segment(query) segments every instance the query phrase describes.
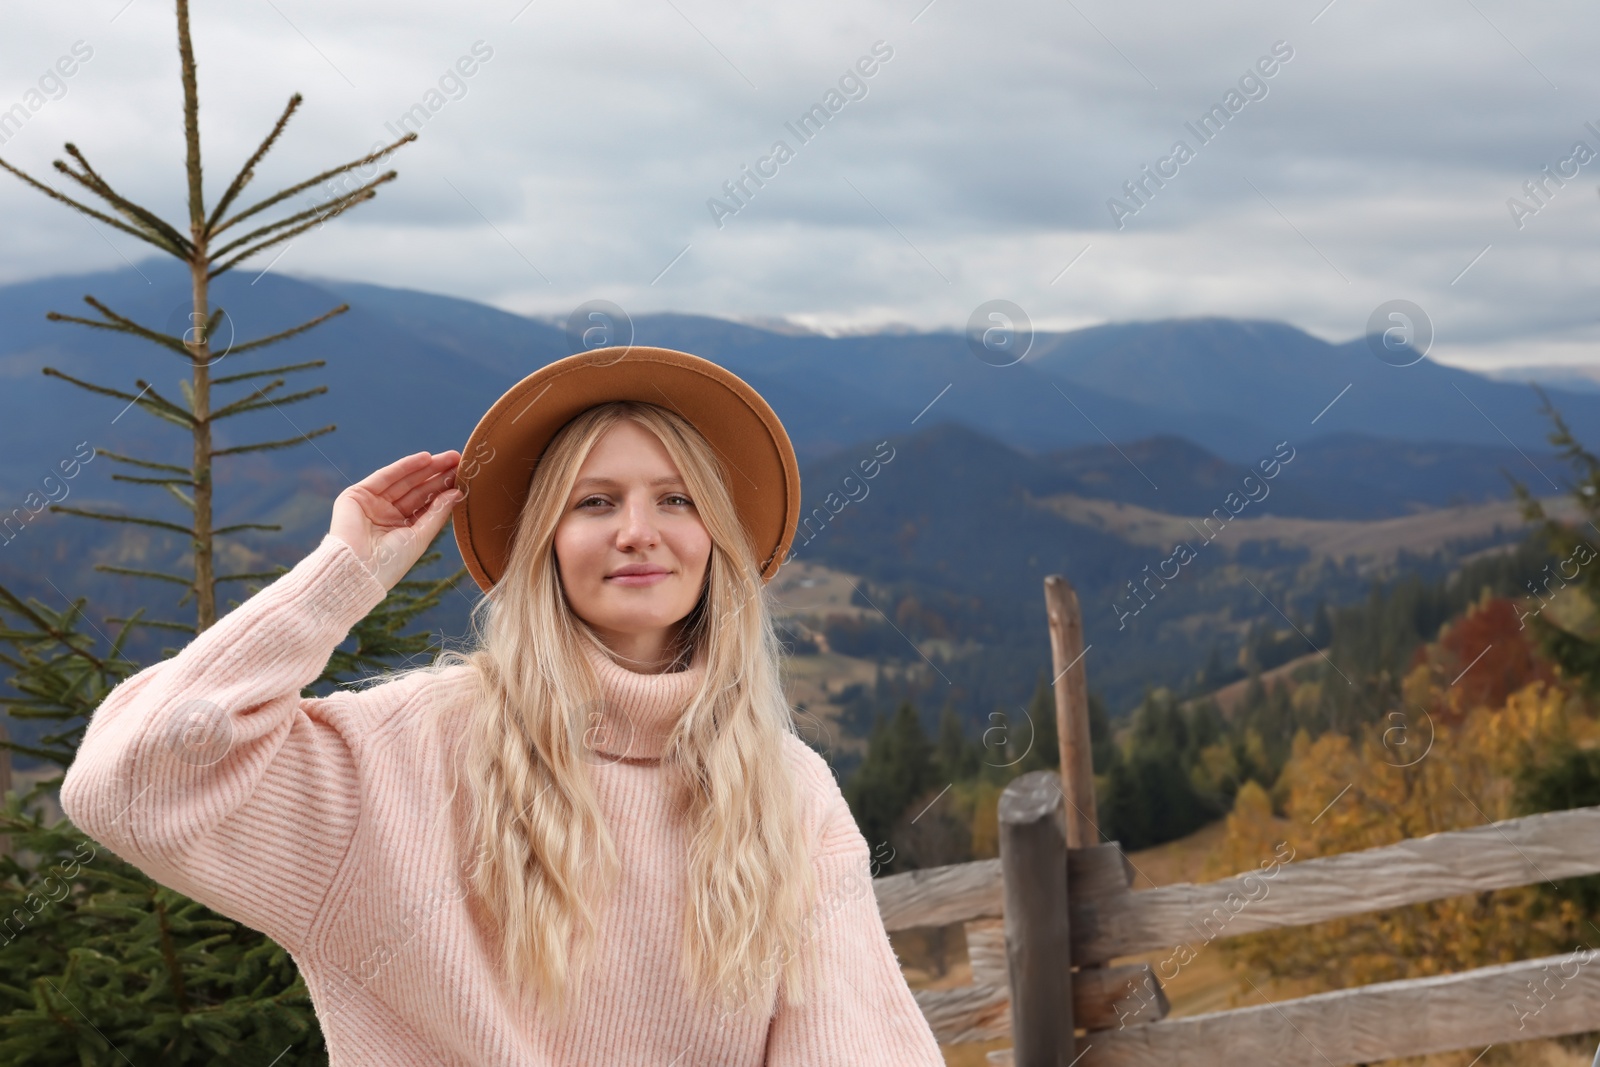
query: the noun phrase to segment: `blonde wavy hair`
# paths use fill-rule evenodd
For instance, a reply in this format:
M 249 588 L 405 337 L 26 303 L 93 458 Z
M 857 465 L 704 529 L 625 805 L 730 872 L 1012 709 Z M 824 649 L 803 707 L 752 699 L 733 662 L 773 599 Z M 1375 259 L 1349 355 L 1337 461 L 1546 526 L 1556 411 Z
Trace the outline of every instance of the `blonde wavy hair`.
M 784 735 L 797 733 L 779 675 L 780 647 L 755 552 L 735 510 L 718 458 L 704 437 L 683 417 L 653 404 L 620 400 L 587 409 L 560 430 L 537 463 L 503 576 L 474 606 L 472 651 L 442 650 L 431 664 L 386 677 L 465 664 L 475 672 L 479 688 L 461 759 L 471 790 L 471 836 L 478 849 L 469 887 L 496 929 L 507 988 L 518 1001 L 537 991 L 540 1006 L 556 1024 L 565 1019 L 592 959 L 600 908 L 615 887 L 621 866 L 586 770 L 585 717 L 602 695 L 581 643 L 598 637 L 572 609 L 561 587 L 553 538 L 582 464 L 602 434 L 627 419 L 655 434 L 678 469 L 712 542 L 706 581 L 698 602 L 679 625 L 680 653 L 704 651 L 704 678 L 666 742 L 660 769 L 679 799 L 689 836 L 681 973 L 703 1007 L 770 1018 L 780 982 L 790 1004 L 805 1002 L 803 951 L 810 941 L 803 928 L 818 890 L 802 826 L 801 789 L 785 754 Z

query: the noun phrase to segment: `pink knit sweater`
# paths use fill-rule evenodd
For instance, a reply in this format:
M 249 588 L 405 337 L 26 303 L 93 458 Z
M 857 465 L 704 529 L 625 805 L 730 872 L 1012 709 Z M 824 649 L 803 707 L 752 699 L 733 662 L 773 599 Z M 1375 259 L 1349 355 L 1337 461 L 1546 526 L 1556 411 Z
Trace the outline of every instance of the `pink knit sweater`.
M 467 895 L 466 784 L 457 761 L 473 684 L 464 666 L 315 699 L 301 697 L 353 625 L 385 598 L 385 590 L 343 541 L 329 534 L 309 556 L 166 660 L 118 684 L 95 713 L 61 791 L 62 808 L 77 826 L 159 882 L 273 938 L 292 954 L 310 990 L 334 1067 L 709 1067 L 939 1067 L 944 1059 L 899 969 L 871 891 L 869 850 L 824 760 L 793 736 L 783 743 L 804 787 L 820 895 L 811 923 L 822 974 L 807 1004 L 793 1009 L 779 1000 L 771 1020 L 723 1020 L 714 1010 L 698 1011 L 679 971 L 687 835 L 650 760 L 597 760 L 590 770 L 624 868 L 618 892 L 604 908 L 596 961 L 570 1023 L 554 1030 L 506 1004 L 486 936 Z M 630 756 L 654 754 L 697 682 L 701 664 L 675 674 L 637 675 L 593 650 L 607 699 L 640 725 L 627 745 Z

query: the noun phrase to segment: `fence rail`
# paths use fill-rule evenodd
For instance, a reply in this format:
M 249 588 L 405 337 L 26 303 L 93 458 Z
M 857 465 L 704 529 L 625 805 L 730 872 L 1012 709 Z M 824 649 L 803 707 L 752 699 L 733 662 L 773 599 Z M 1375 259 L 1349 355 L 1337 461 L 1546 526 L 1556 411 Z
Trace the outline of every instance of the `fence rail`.
M 1133 890 L 1133 870 L 1115 842 L 1096 844 L 1080 616 L 1075 595 L 1063 579 L 1052 575 L 1044 584 L 1056 669 L 1057 723 L 1063 771 L 1022 774 L 1003 793 L 999 810 L 1001 858 L 888 876 L 873 881 L 878 905 L 888 931 L 964 923 L 972 969 L 971 986 L 913 993 L 941 1044 L 1012 1038 L 1015 1048 L 988 1054 L 990 1063 L 1032 1067 L 1220 1067 L 1267 1058 L 1336 1066 L 1600 1030 L 1600 949 L 1485 967 L 1461 973 L 1381 983 L 1269 1003 L 1173 1020 L 1156 971 L 1144 963 L 1114 965 L 1121 958 L 1190 943 L 1312 923 L 1444 898 L 1600 873 L 1600 806 L 1550 812 L 1339 855 L 1294 861 L 1212 882 Z
M 1098 894 L 1074 892 L 1071 902 L 1074 961 L 1097 962 L 1174 945 L 1225 928 L 1228 936 L 1303 925 L 1400 906 L 1594 873 L 1600 869 L 1600 808 L 1581 808 L 1508 820 L 1466 830 L 1439 833 L 1377 848 L 1283 864 L 1270 879 L 1260 871 L 1202 884 L 1179 884 L 1146 891 Z
M 1574 960 L 1569 954 L 1482 968 L 1461 973 L 1375 984 L 1279 1002 L 1088 1034 L 1079 1067 L 1214 1067 L 1243 1063 L 1357 1064 L 1600 1029 L 1600 967 Z M 1528 984 L 1548 989 L 1550 998 L 1536 1012 Z M 1028 1063 L 990 1054 L 991 1064 Z

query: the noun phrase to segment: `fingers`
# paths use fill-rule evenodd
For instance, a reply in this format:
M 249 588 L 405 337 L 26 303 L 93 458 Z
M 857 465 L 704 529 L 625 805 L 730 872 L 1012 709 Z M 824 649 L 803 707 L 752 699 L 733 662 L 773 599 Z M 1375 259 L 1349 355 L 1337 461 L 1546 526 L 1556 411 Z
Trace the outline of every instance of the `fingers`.
M 393 502 L 394 509 L 403 517 L 408 518 L 418 510 L 426 507 L 440 495 L 454 487 L 456 471 L 452 468 L 448 470 L 436 471 Z
M 375 471 L 355 484 L 376 496 L 384 496 L 396 482 L 420 469 L 432 460 L 428 452 L 418 452 L 395 461 Z
M 412 568 L 450 518 L 453 505 L 460 495 L 458 490 L 451 489 L 439 494 L 413 516 L 407 517 L 405 524 L 385 531 L 376 548 L 376 557 L 379 561 L 380 576 L 390 588 Z
M 357 485 L 378 497 L 393 503 L 416 485 L 439 472 L 453 469 L 460 461 L 460 453 L 454 450 L 436 454 L 418 452 L 391 463 L 362 479 Z
M 417 487 L 426 485 L 438 479 L 441 475 L 453 472 L 459 463 L 459 453 L 453 451 L 431 455 L 429 462 L 418 467 L 415 471 L 403 476 L 390 486 L 385 496 L 405 513 L 415 509 L 417 505 L 413 505 L 409 508 L 401 507 L 400 502 Z
M 418 539 L 424 543 L 431 543 L 434 537 L 450 519 L 454 505 L 461 495 L 459 490 L 451 489 L 441 493 L 428 503 L 428 507 L 417 515 L 412 527 L 418 533 Z

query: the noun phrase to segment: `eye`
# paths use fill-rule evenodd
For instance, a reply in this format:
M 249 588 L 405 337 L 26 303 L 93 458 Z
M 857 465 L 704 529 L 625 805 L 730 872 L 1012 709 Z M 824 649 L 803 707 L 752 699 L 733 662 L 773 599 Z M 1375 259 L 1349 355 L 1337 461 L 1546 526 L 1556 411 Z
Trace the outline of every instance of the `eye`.
M 575 507 L 580 509 L 585 508 L 592 503 L 597 503 L 603 505 L 609 503 L 603 496 L 595 495 L 591 495 L 578 501 Z
M 693 506 L 693 502 L 685 495 L 681 493 L 674 493 L 667 496 L 666 502 L 670 504 Z

